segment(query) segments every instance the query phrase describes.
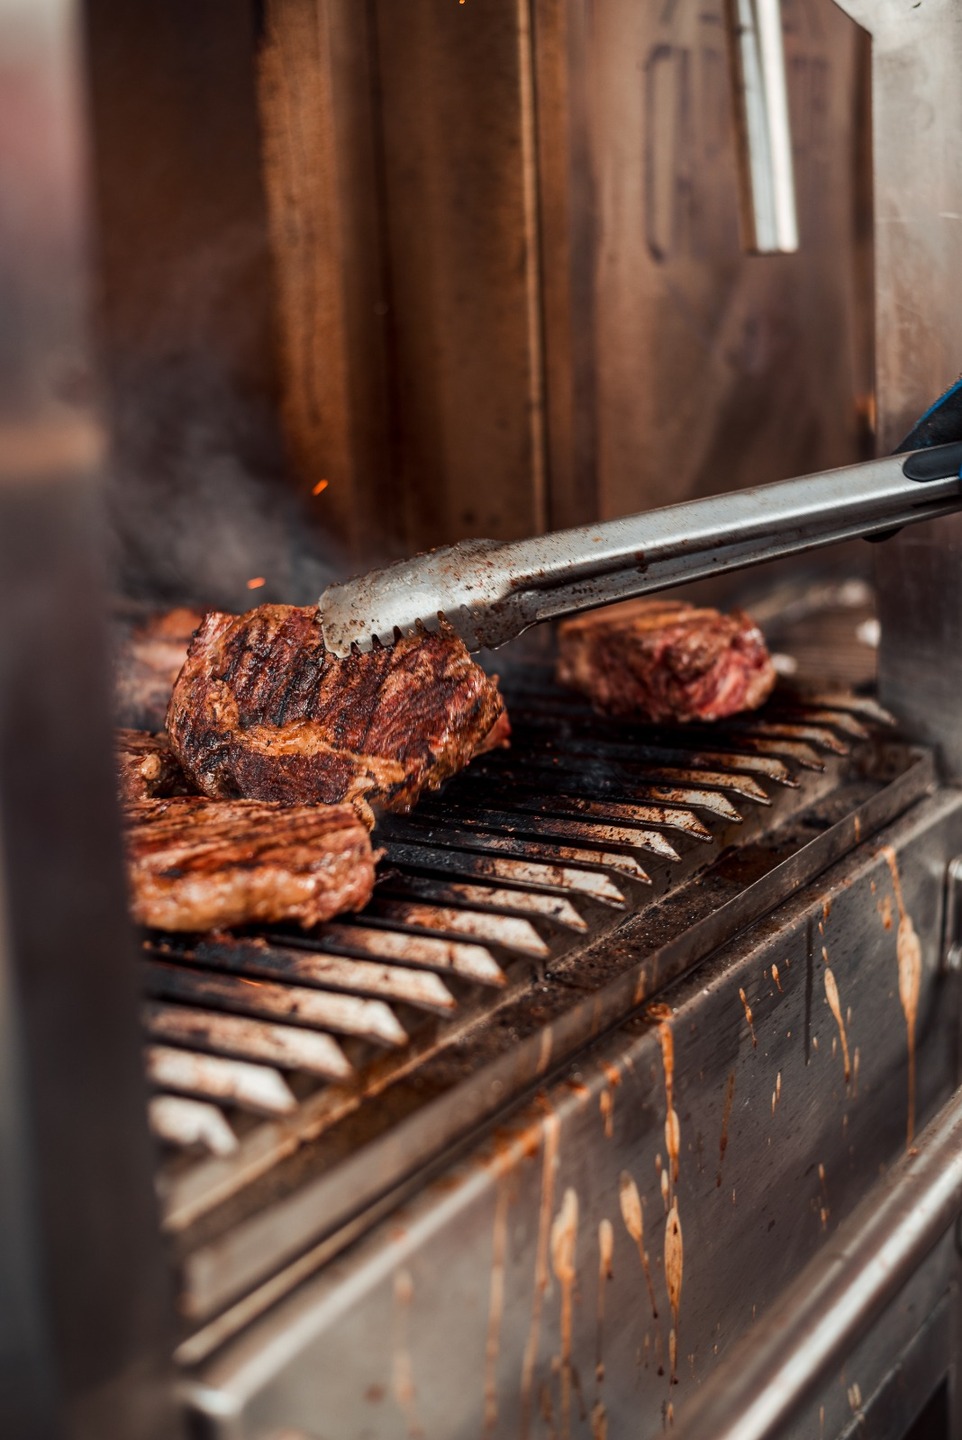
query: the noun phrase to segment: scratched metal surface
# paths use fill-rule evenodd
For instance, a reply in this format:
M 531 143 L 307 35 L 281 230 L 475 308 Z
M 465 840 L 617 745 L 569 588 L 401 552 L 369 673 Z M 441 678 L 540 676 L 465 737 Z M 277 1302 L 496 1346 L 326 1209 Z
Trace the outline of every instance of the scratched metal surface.
M 942 889 L 945 860 L 962 849 L 962 796 L 946 791 L 920 804 L 714 955 L 594 1048 L 475 1150 L 198 1369 L 187 1393 L 208 1437 L 259 1440 L 286 1428 L 310 1440 L 398 1437 L 655 1435 L 746 1327 L 764 1323 L 765 1310 L 955 1086 L 959 1008 L 956 978 L 939 973 Z M 824 1435 L 836 1435 L 884 1379 L 878 1352 L 864 1346 L 825 1398 Z M 944 1282 L 944 1269 L 928 1266 L 888 1317 L 888 1357 L 910 1342 Z M 921 939 L 918 1013 L 904 1012 L 898 955 L 911 966 L 910 923 Z

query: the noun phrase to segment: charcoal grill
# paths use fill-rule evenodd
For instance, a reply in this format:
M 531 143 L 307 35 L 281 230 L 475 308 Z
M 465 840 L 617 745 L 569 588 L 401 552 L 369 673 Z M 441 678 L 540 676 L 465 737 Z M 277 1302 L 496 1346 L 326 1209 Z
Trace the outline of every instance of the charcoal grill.
M 367 909 L 308 931 L 278 926 L 221 935 L 128 934 L 111 781 L 97 492 L 102 436 L 90 413 L 82 313 L 82 220 L 76 41 L 64 7 L 18 1 L 4 18 L 2 183 L 21 203 L 0 213 L 0 280 L 14 323 L 0 340 L 0 567 L 9 588 L 0 628 L 0 1220 L 0 1428 L 18 1436 L 167 1440 L 186 1426 L 204 1440 L 359 1440 L 363 1437 L 706 1435 L 958 1435 L 958 1166 L 962 812 L 959 747 L 961 522 L 945 517 L 879 547 L 879 694 L 831 682 L 842 660 L 806 639 L 808 666 L 757 714 L 716 726 L 657 728 L 606 720 L 554 684 L 549 667 L 507 655 L 512 748 L 484 756 L 410 815 L 380 820 L 378 885 Z M 347 544 L 393 556 L 467 530 L 504 538 L 594 520 L 635 493 L 638 456 L 648 463 L 652 504 L 705 488 L 856 458 L 872 443 L 884 454 L 957 369 L 962 333 L 943 301 L 956 274 L 959 14 L 947 0 L 845 4 L 872 32 L 878 390 L 844 427 L 796 383 L 824 364 L 838 395 L 867 387 L 857 285 L 841 276 L 842 208 L 807 277 L 851 319 L 852 353 L 783 355 L 757 451 L 733 467 L 746 419 L 722 388 L 703 397 L 723 440 L 706 471 L 636 403 L 638 349 L 618 249 L 647 280 L 645 330 L 663 340 L 663 287 L 705 263 L 720 288 L 736 266 L 722 225 L 700 256 L 685 153 L 663 150 L 686 184 L 667 186 L 659 151 L 636 156 L 647 208 L 635 243 L 609 156 L 627 136 L 624 87 L 600 84 L 645 7 L 504 5 L 476 70 L 428 1 L 360 6 L 271 0 L 262 10 L 261 89 L 288 438 L 317 495 Z M 144 265 L 128 311 L 118 300 L 129 221 L 144 175 L 101 190 L 104 342 L 119 458 L 148 497 L 187 394 L 205 440 L 251 449 L 266 474 L 276 453 L 247 429 L 253 323 L 231 349 L 220 308 L 191 308 L 213 175 L 199 143 L 180 174 L 191 202 L 167 205 L 197 270 L 182 294 Z M 674 147 L 688 145 L 679 97 L 710 90 L 723 13 L 654 13 L 643 77 L 645 122 L 671 116 Z M 87 6 L 101 177 L 124 170 L 124 135 L 157 95 L 146 85 L 117 125 L 109 49 L 132 43 L 121 6 Z M 442 195 L 426 184 L 412 111 L 422 97 L 450 122 L 433 136 L 440 155 L 460 155 L 462 98 L 487 76 L 491 124 Z M 769 342 L 740 320 L 785 313 L 760 280 L 744 279 L 718 352 L 752 367 Z M 193 85 L 187 104 L 228 105 L 228 83 L 194 84 L 203 67 L 160 63 L 191 31 L 145 6 L 157 28 L 144 73 Z M 789 34 L 794 84 L 853 129 L 848 91 L 817 68 L 831 47 Z M 418 232 L 442 237 L 425 282 L 396 196 L 419 194 Z M 676 376 L 690 362 L 697 281 L 670 336 Z M 315 188 L 300 194 L 277 130 L 282 115 L 293 156 L 307 137 Z M 303 294 L 302 240 L 322 223 L 332 242 Z M 739 5 L 743 100 L 751 89 L 751 14 L 771 7 Z M 802 180 L 826 149 L 813 128 L 795 146 Z M 766 116 L 749 105 L 755 204 Z M 846 30 L 847 74 L 866 78 L 868 49 Z M 152 330 L 137 309 L 152 286 L 171 304 Z M 348 187 L 334 156 L 349 154 L 377 177 Z M 154 507 L 133 502 L 148 567 Z M 239 297 L 248 235 L 239 219 L 232 262 Z M 245 214 L 243 174 L 227 183 L 233 218 Z M 209 44 L 212 68 L 227 76 L 233 51 Z M 910 141 L 918 113 L 930 122 L 924 155 Z M 177 254 L 158 228 L 157 273 Z M 178 373 L 188 332 L 203 354 Z M 799 206 L 800 264 L 813 242 Z M 517 82 L 515 128 L 502 89 Z

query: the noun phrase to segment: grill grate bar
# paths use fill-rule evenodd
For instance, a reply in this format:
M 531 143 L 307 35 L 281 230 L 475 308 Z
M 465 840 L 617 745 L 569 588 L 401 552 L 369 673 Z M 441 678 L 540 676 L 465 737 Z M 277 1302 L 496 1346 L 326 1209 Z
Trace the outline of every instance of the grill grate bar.
M 459 939 L 452 941 L 431 936 L 409 934 L 367 925 L 368 910 L 356 921 L 344 916 L 341 922 L 331 923 L 301 942 L 290 936 L 290 942 L 321 950 L 328 948 L 350 954 L 375 955 L 382 961 L 399 960 L 410 966 L 419 965 L 448 972 L 481 985 L 502 986 L 506 984 L 506 978 L 500 965 L 486 946 Z
M 634 826 L 602 824 L 595 821 L 488 808 L 440 807 L 434 801 L 421 801 L 421 808 L 425 815 L 440 819 L 449 814 L 454 815 L 456 826 L 496 830 L 533 838 L 543 837 L 578 841 L 605 851 L 614 846 L 623 846 L 638 851 L 648 851 L 666 860 L 677 861 L 680 857 L 674 848 L 659 832 Z
M 722 798 L 711 793 L 715 791 L 729 792 L 765 805 L 771 804 L 768 792 L 752 777 L 735 771 L 674 767 L 654 767 L 625 758 L 613 763 L 607 756 L 600 762 L 597 747 L 566 742 L 553 747 L 549 753 L 525 756 L 523 767 L 514 765 L 512 761 L 500 762 L 486 756 L 473 763 L 469 774 L 487 774 L 493 779 L 522 771 L 529 778 L 534 770 L 540 784 L 542 775 L 571 778 L 573 783 L 591 782 L 601 787 L 626 791 L 656 799 L 667 798 L 662 784 L 671 786 L 670 797 L 691 795 L 698 798 L 678 802 L 701 805 L 716 814 L 727 815 L 727 809 L 718 807 Z
M 145 966 L 148 993 L 156 997 L 203 1005 L 207 1004 L 259 1018 L 286 1020 L 315 1029 L 362 1037 L 376 1043 L 396 1046 L 406 1044 L 407 1034 L 388 1005 L 383 1000 L 372 1000 L 289 984 L 279 985 L 266 980 L 231 976 L 149 960 Z
M 183 1148 L 200 1147 L 217 1156 L 228 1156 L 238 1149 L 238 1140 L 222 1112 L 212 1104 L 183 1097 L 163 1094 L 152 1098 L 148 1106 L 149 1123 L 154 1134 L 167 1143 Z
M 352 1066 L 334 1039 L 323 1033 L 216 1012 L 148 1000 L 142 1008 L 143 1024 L 152 1038 L 242 1059 L 266 1061 L 283 1069 L 300 1070 L 321 1078 L 344 1081 L 353 1075 Z
M 435 847 L 451 847 L 460 851 L 468 847 L 501 855 L 525 857 L 550 865 L 558 864 L 600 868 L 646 885 L 651 883 L 649 875 L 634 857 L 617 852 L 571 846 L 544 839 L 529 839 L 519 835 L 498 833 L 496 826 L 489 829 L 483 824 L 469 827 L 463 818 L 449 825 L 425 816 L 412 815 L 403 817 L 391 816 L 390 835 L 428 842 Z
M 402 873 L 385 879 L 378 887 L 378 893 L 426 901 L 439 906 L 461 905 L 508 915 L 531 915 L 577 931 L 587 930 L 587 923 L 569 899 L 543 893 L 446 881 Z
M 639 801 L 651 801 L 687 812 L 687 807 L 704 810 L 720 818 L 738 822 L 743 816 L 725 796 L 714 791 L 690 786 L 671 787 L 640 783 L 623 769 L 614 770 L 602 763 L 585 763 L 579 768 L 570 767 L 558 759 L 543 766 L 537 766 L 537 779 L 533 781 L 531 764 L 500 761 L 480 763 L 464 777 L 464 784 L 508 780 L 513 788 L 534 789 L 537 794 L 562 794 L 583 795 L 596 799 L 610 792 Z M 656 823 L 670 823 L 659 819 Z
M 444 872 L 467 878 L 489 879 L 548 894 L 576 892 L 603 903 L 622 905 L 626 903 L 624 894 L 601 872 L 573 866 L 518 859 L 508 856 L 487 856 L 392 840 L 386 846 L 388 862 L 411 868 Z
M 732 729 L 738 734 L 743 733 L 764 739 L 799 741 L 810 745 L 816 749 L 843 756 L 849 754 L 851 747 L 843 741 L 828 727 L 811 724 L 754 721 L 732 721 Z
M 448 935 L 455 939 L 464 936 L 520 954 L 546 957 L 551 951 L 534 926 L 528 920 L 471 910 L 465 910 L 410 901 L 383 898 L 377 892 L 364 911 L 366 921 L 384 920 L 400 928 Z
M 655 826 L 677 831 L 702 841 L 711 840 L 711 832 L 691 810 L 665 806 L 639 805 L 589 799 L 565 793 L 558 793 L 532 785 L 511 784 L 510 809 L 538 814 L 584 816 L 604 822 L 609 821 L 640 827 Z M 477 783 L 466 779 L 465 784 L 445 798 L 447 806 L 459 811 L 466 807 L 475 810 L 470 798 L 465 792 L 470 784 L 473 789 Z
M 442 979 L 431 971 L 412 969 L 391 962 L 383 963 L 305 951 L 281 944 L 271 945 L 261 938 L 237 939 L 232 936 L 220 936 L 217 941 L 201 941 L 192 948 L 181 949 L 172 945 L 158 946 L 153 953 L 165 959 L 262 978 L 289 981 L 399 1002 L 435 1013 L 449 1013 L 457 1008 L 456 1001 Z M 324 944 L 324 936 L 308 939 L 307 944 Z
M 834 713 L 845 713 L 854 714 L 874 723 L 889 727 L 896 727 L 897 723 L 895 717 L 873 698 L 843 693 L 826 692 L 812 694 L 806 697 L 806 711 L 809 706 L 821 707 Z
M 279 1072 L 271 1067 L 163 1046 L 157 1045 L 145 1048 L 147 1080 L 159 1090 L 175 1091 L 229 1103 L 256 1114 L 278 1116 L 292 1113 L 296 1108 L 295 1097 Z
M 866 740 L 871 738 L 871 731 L 864 722 L 854 714 L 847 711 L 827 708 L 812 708 L 805 711 L 805 722 L 820 727 L 828 727 L 858 740 Z M 789 707 L 773 706 L 766 710 L 768 718 L 777 723 L 794 723 L 793 717 L 797 717 L 798 711 Z
M 757 775 L 794 788 L 797 783 L 786 765 L 775 756 L 748 748 L 741 737 L 728 748 L 725 735 L 713 733 L 710 738 L 711 749 L 701 748 L 709 738 L 700 730 L 689 732 L 678 731 L 670 743 L 652 743 L 649 731 L 619 723 L 579 726 L 576 735 L 566 734 L 559 717 L 550 715 L 516 717 L 512 711 L 513 735 L 519 740 L 529 740 L 538 744 L 540 754 L 556 753 L 596 757 L 601 749 L 606 758 L 637 767 L 649 776 L 674 766 L 717 768 L 734 777 L 741 773 Z M 639 736 L 637 741 L 623 737 Z

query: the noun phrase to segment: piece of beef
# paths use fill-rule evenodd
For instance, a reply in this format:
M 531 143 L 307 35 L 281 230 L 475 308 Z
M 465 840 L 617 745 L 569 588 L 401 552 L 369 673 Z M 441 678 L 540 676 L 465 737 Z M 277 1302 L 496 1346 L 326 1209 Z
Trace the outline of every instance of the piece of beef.
M 152 798 L 160 798 L 191 793 L 191 788 L 164 735 L 129 729 L 120 729 L 114 739 L 120 797 L 125 805 Z
M 174 683 L 185 661 L 192 637 L 203 618 L 203 612 L 186 608 L 178 608 L 140 621 L 124 631 L 114 647 L 114 684 L 115 718 L 119 725 L 141 730 L 158 731 L 163 729 Z
M 777 677 L 760 631 L 750 617 L 738 610 L 727 616 L 715 610 L 676 602 L 637 600 L 573 618 L 560 625 L 557 679 L 587 695 L 599 711 L 610 715 L 662 723 L 671 722 L 712 721 L 760 706 L 771 692 Z
M 375 857 L 367 830 L 350 806 L 291 807 L 254 801 L 226 802 L 193 796 L 135 802 L 126 812 L 125 842 L 133 919 L 142 924 L 175 931 L 200 931 L 257 922 L 295 920 L 306 927 L 364 906 L 373 890 Z
M 424 789 L 435 789 L 483 748 L 507 742 L 505 711 L 496 683 L 472 661 L 462 641 L 450 630 L 402 639 L 392 647 L 340 659 L 325 651 L 317 609 L 266 604 L 239 617 L 212 611 L 199 630 L 173 692 L 166 726 L 173 748 L 190 779 L 205 795 L 229 798 L 243 796 L 288 802 L 352 803 L 370 821 L 370 804 L 405 812 Z

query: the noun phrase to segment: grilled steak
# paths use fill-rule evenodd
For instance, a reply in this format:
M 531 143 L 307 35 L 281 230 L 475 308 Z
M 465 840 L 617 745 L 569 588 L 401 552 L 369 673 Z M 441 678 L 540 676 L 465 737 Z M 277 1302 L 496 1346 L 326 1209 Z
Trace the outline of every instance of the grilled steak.
M 265 921 L 296 920 L 306 928 L 346 910 L 358 910 L 368 901 L 373 887 L 375 858 L 367 831 L 350 806 L 293 807 L 250 801 L 222 802 L 194 796 L 136 802 L 127 810 L 125 836 L 132 914 L 139 923 L 164 929 L 197 931 Z
M 748 615 L 736 611 L 730 615 L 677 602 L 637 600 L 568 620 L 559 627 L 558 679 L 588 696 L 600 712 L 659 723 L 715 720 L 761 706 L 772 690 L 777 677 L 760 631 Z
M 114 687 L 116 719 L 118 724 L 142 730 L 158 731 L 163 729 L 166 713 L 174 683 L 184 663 L 193 633 L 203 620 L 202 611 L 180 608 L 142 620 L 123 635 L 116 647 L 114 659 Z
M 166 736 L 137 730 L 123 729 L 117 732 L 115 745 L 120 797 L 125 806 L 142 800 L 190 793 L 190 787 L 176 758 L 170 748 Z
M 191 781 L 209 797 L 243 796 L 287 802 L 353 803 L 371 821 L 370 804 L 401 811 L 411 808 L 423 788 L 435 789 L 481 750 L 507 741 L 507 721 L 497 685 L 470 658 L 462 642 L 449 630 L 401 640 L 393 647 L 340 659 L 325 651 L 316 609 L 266 604 L 241 616 L 210 612 L 196 636 L 171 698 L 167 726 L 173 748 Z

